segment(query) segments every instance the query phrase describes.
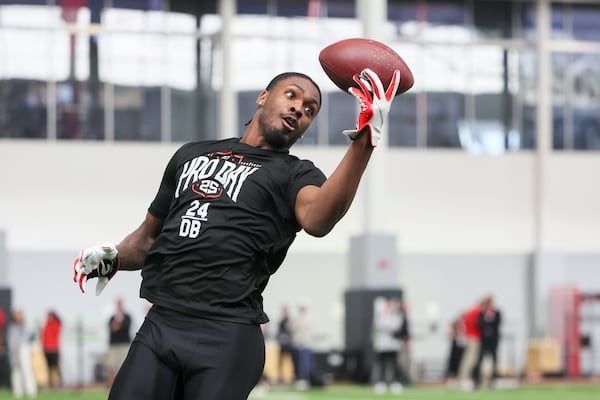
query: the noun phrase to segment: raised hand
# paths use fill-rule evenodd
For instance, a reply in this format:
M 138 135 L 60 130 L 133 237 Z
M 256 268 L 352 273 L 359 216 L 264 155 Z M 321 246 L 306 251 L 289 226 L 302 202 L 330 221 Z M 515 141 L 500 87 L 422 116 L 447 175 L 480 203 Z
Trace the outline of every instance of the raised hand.
M 366 68 L 360 74 L 354 75 L 353 79 L 360 87 L 348 87 L 348 92 L 354 96 L 358 101 L 360 106 L 356 129 L 352 130 L 345 130 L 342 132 L 353 140 L 367 127 L 369 130 L 372 147 L 376 147 L 381 138 L 383 124 L 389 112 L 391 105 L 399 86 L 400 80 L 400 70 L 395 70 L 387 90 L 384 90 L 382 82 L 376 73 L 368 68 Z

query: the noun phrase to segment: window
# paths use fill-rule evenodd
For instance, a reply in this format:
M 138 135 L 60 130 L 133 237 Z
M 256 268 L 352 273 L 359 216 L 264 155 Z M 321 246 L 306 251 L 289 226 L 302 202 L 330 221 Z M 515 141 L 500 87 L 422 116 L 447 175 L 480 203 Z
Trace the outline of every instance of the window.
M 222 85 L 221 48 L 218 35 L 221 25 L 216 1 L 113 0 L 56 2 L 32 1 L 0 1 L 0 135 L 4 137 L 100 140 L 182 141 L 217 138 L 218 100 Z M 415 86 L 395 101 L 390 112 L 390 146 L 455 148 L 478 153 L 493 153 L 536 148 L 537 71 L 536 4 L 534 0 L 423 0 L 417 1 L 389 0 L 385 42 L 403 57 L 415 75 Z M 346 145 L 347 139 L 340 131 L 354 127 L 357 108 L 355 100 L 332 84 L 320 67 L 316 56 L 323 47 L 337 40 L 363 35 L 354 0 L 239 0 L 233 39 L 233 86 L 240 100 L 239 121 L 244 122 L 252 116 L 254 99 L 274 75 L 283 71 L 301 71 L 313 77 L 322 87 L 324 102 L 320 115 L 300 145 Z M 557 150 L 599 150 L 600 110 L 600 49 L 600 0 L 551 3 L 552 28 L 549 48 L 552 58 L 553 147 Z
M 600 41 L 600 24 L 597 22 L 600 21 L 600 4 L 564 4 L 560 3 L 552 5 L 552 36 L 556 39 L 573 39 L 585 41 Z
M 559 150 L 600 150 L 600 54 L 555 53 L 552 58 L 554 87 L 553 94 L 553 148 Z

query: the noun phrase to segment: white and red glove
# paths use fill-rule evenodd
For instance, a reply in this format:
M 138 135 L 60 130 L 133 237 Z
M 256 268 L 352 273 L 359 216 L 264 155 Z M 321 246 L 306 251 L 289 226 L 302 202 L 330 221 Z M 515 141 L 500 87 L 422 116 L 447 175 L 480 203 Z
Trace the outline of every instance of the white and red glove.
M 360 88 L 352 87 L 348 88 L 348 92 L 358 100 L 360 107 L 356 129 L 352 130 L 344 130 L 343 133 L 351 139 L 354 140 L 365 127 L 369 128 L 372 147 L 376 147 L 381 137 L 383 124 L 389 112 L 391 105 L 399 86 L 400 80 L 400 71 L 395 69 L 392 79 L 388 88 L 384 90 L 382 82 L 375 72 L 366 67 L 360 74 L 355 74 L 353 78 Z
M 73 280 L 78 284 L 81 291 L 85 292 L 86 281 L 92 278 L 98 278 L 98 282 L 96 286 L 96 295 L 99 295 L 107 285 L 109 280 L 116 274 L 120 267 L 120 263 L 118 255 L 118 251 L 114 245 L 110 243 L 106 243 L 101 245 L 82 249 L 79 256 L 74 262 L 74 271 Z

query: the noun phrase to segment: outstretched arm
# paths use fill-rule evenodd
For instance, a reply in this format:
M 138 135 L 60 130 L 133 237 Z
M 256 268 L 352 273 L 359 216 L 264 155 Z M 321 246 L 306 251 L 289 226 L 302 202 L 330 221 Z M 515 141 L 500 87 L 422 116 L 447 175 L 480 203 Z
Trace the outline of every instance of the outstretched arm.
M 162 222 L 151 214 L 147 213 L 145 219 L 137 229 L 127 236 L 116 246 L 120 261 L 120 269 L 125 270 L 139 270 L 142 266 L 147 253 L 156 238 L 160 232 L 162 226 Z
M 355 75 L 354 79 L 358 86 L 349 88 L 348 92 L 358 100 L 360 108 L 356 129 L 343 131 L 353 141 L 341 162 L 333 173 L 321 187 L 311 186 L 306 186 L 299 191 L 296 200 L 296 217 L 301 227 L 308 233 L 314 236 L 323 236 L 330 232 L 338 221 L 345 215 L 353 200 L 362 176 L 365 170 L 374 148 L 378 143 L 382 134 L 382 128 L 399 85 L 400 79 L 400 72 L 395 70 L 388 89 L 384 89 L 380 79 L 376 73 L 367 68 L 359 74 Z
M 369 135 L 362 132 L 351 144 L 345 155 L 336 169 L 321 187 L 313 186 L 305 186 L 298 192 L 295 211 L 297 220 L 302 228 L 311 235 L 319 237 L 325 236 L 346 213 L 350 206 L 355 196 L 362 176 L 373 151 Z

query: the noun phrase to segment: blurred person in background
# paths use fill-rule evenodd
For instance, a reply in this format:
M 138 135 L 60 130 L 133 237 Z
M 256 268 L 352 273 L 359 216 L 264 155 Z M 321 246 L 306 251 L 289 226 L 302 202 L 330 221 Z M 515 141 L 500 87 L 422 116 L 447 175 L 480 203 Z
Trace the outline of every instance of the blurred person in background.
M 457 382 L 460 365 L 460 361 L 464 352 L 466 343 L 465 334 L 464 322 L 462 314 L 453 320 L 448 327 L 448 336 L 450 339 L 450 350 L 448 356 L 448 360 L 446 368 L 446 382 L 448 386 L 454 386 Z
M 450 339 L 450 346 L 445 377 L 447 385 L 450 387 L 455 385 L 458 377 L 460 364 L 465 347 L 464 322 L 461 314 L 451 322 L 448 328 L 448 335 Z
M 107 358 L 107 384 L 109 388 L 112 384 L 117 372 L 125 359 L 131 342 L 131 335 L 130 331 L 132 322 L 130 314 L 125 309 L 123 299 L 119 298 L 115 302 L 116 309 L 109 321 L 109 346 Z
M 7 347 L 5 342 L 6 338 L 5 332 L 7 325 L 6 313 L 2 307 L 0 307 L 0 388 L 6 387 L 10 387 L 10 373 L 9 356 L 7 351 Z
M 32 365 L 32 343 L 34 335 L 27 327 L 24 316 L 24 313 L 20 310 L 15 310 L 12 315 L 12 320 L 8 330 L 8 344 L 11 372 L 11 384 L 14 397 L 19 399 L 26 395 L 30 398 L 36 398 L 38 389 Z
M 492 365 L 491 378 L 488 383 L 490 387 L 493 387 L 495 382 L 498 377 L 497 366 L 497 351 L 500 338 L 501 312 L 495 306 L 492 296 L 488 304 L 486 303 L 485 308 L 480 311 L 478 318 L 478 323 L 481 333 L 481 344 L 479 354 L 474 373 L 475 385 L 479 385 L 482 383 L 481 372 L 482 363 L 485 358 L 490 356 Z
M 293 351 L 295 352 L 296 366 L 296 389 L 301 390 L 305 390 L 310 387 L 315 371 L 315 364 L 311 341 L 312 339 L 312 322 L 308 310 L 308 306 L 302 302 L 298 307 L 298 312 L 291 320 L 291 326 L 293 341 Z
M 61 320 L 56 312 L 51 309 L 47 314 L 46 320 L 42 328 L 41 335 L 42 350 L 43 350 L 47 365 L 48 371 L 48 387 L 53 388 L 58 388 L 62 386 L 61 372 L 60 367 L 60 357 L 59 353 L 60 349 L 60 338 L 62 326 Z
M 467 310 L 463 316 L 463 321 L 465 340 L 465 348 L 461 360 L 459 368 L 459 384 L 462 391 L 472 391 L 474 388 L 474 377 L 475 369 L 479 355 L 481 344 L 481 330 L 479 324 L 479 318 L 480 312 L 488 307 L 491 301 L 491 297 L 487 296 L 478 303 Z
M 389 389 L 395 394 L 401 393 L 403 389 L 402 383 L 403 375 L 398 362 L 398 354 L 402 345 L 402 341 L 397 333 L 399 332 L 402 325 L 403 316 L 400 312 L 398 302 L 390 297 L 380 297 L 375 300 L 374 305 L 373 332 L 373 348 L 375 355 L 372 372 L 372 380 L 374 384 L 374 389 L 377 394 L 384 394 Z
M 400 313 L 402 320 L 399 330 L 394 334 L 401 342 L 399 353 L 399 360 L 398 360 L 401 372 L 402 383 L 408 386 L 411 382 L 411 372 L 412 368 L 411 353 L 411 334 L 409 317 L 408 304 L 406 300 L 401 300 L 400 305 Z
M 289 311 L 289 307 L 283 304 L 281 312 L 282 312 L 277 328 L 276 339 L 279 347 L 278 360 L 278 380 L 280 384 L 284 383 L 284 363 L 286 358 L 292 360 L 294 378 L 296 378 L 296 367 L 295 363 L 296 359 L 293 353 L 293 336 Z
M 4 310 L 0 307 L 0 354 L 5 351 L 4 350 L 4 332 L 6 319 Z
M 342 159 L 328 178 L 313 163 L 290 154 L 290 148 L 307 132 L 321 108 L 322 95 L 318 85 L 307 75 L 296 72 L 284 72 L 274 77 L 254 100 L 256 110 L 243 133 L 229 132 L 231 138 L 187 143 L 179 148 L 168 162 L 156 195 L 147 210 L 143 222 L 117 245 L 107 243 L 82 249 L 73 266 L 73 279 L 83 292 L 88 278 L 97 278 L 96 291 L 98 295 L 119 270 L 142 270 L 140 296 L 153 303 L 110 390 L 109 400 L 194 398 L 205 400 L 244 400 L 259 380 L 265 365 L 265 343 L 259 326 L 269 320 L 263 309 L 263 292 L 272 276 L 280 267 L 300 229 L 317 238 L 327 235 L 348 211 L 373 151 L 384 132 L 382 128 L 400 83 L 400 71 L 394 71 L 387 90 L 373 71 L 366 69 L 353 76 L 357 85 L 348 89 L 360 103 L 358 118 L 353 128 L 344 131 L 350 144 Z

